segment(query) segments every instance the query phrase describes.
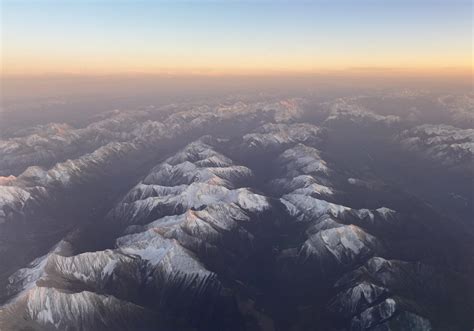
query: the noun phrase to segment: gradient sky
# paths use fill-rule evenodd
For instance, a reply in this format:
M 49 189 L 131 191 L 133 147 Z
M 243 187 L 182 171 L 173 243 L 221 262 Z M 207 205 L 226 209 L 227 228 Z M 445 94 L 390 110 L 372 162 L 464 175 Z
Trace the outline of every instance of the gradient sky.
M 0 0 L 2 4 L 2 36 L 1 41 L 2 75 L 79 74 L 151 73 L 196 74 L 307 73 L 348 70 L 358 72 L 369 72 L 381 70 L 470 71 L 472 63 L 472 1 L 456 0 L 437 1 L 433 0 L 289 1 L 122 1 L 110 0 L 106 1 L 68 0 L 46 1 Z

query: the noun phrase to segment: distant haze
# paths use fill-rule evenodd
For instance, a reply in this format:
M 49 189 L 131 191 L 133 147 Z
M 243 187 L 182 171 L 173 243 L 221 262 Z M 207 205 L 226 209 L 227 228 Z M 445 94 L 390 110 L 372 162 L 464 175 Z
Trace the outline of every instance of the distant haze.
M 2 4 L 2 74 L 11 75 L 77 74 L 83 75 L 126 74 L 230 75 L 309 74 L 343 71 L 369 73 L 373 71 L 425 74 L 470 74 L 472 33 L 472 3 L 466 0 L 364 1 L 194 1 L 190 2 L 178 1 L 26 1 L 4 0 Z

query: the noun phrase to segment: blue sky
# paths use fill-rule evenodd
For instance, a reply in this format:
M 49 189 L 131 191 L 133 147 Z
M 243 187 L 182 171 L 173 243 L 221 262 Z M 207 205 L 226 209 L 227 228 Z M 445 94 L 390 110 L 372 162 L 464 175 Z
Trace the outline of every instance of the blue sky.
M 2 0 L 2 53 L 3 71 L 11 73 L 92 72 L 202 71 L 269 70 L 309 71 L 314 70 L 341 70 L 349 68 L 460 67 L 469 66 L 472 59 L 472 5 L 470 1 L 291 1 L 74 1 L 42 1 Z

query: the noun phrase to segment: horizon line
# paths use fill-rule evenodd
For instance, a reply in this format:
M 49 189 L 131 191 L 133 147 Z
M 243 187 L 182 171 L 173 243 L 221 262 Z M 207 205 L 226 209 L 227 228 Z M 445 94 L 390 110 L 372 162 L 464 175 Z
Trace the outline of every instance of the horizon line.
M 467 76 L 472 76 L 472 67 L 465 67 L 461 66 L 457 67 L 450 66 L 431 68 L 395 67 L 378 67 L 350 67 L 338 69 L 302 70 L 254 70 L 214 70 L 210 69 L 186 70 L 137 71 L 97 72 L 76 71 L 54 72 L 16 73 L 4 73 L 0 72 L 0 78 L 30 78 L 89 77 L 103 78 L 110 77 L 161 77 L 165 78 L 204 77 L 223 77 L 235 78 L 244 77 L 273 77 L 277 76 L 290 77 L 307 77 L 348 75 L 371 76 Z

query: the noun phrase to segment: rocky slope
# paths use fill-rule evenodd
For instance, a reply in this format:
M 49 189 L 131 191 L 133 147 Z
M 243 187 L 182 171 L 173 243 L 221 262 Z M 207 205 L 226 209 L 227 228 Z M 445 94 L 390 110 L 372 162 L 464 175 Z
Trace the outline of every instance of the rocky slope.
M 460 183 L 470 173 L 467 165 L 472 154 L 470 131 L 445 125 L 416 125 L 405 117 L 371 111 L 367 97 L 337 99 L 320 105 L 317 116 L 302 109 L 297 99 L 268 102 L 173 106 L 173 112 L 157 114 L 150 110 L 138 112 L 114 112 L 80 129 L 58 123 L 32 128 L 1 141 L 0 176 L 0 330 L 313 330 L 465 330 L 473 327 L 474 289 L 472 285 L 472 224 L 452 205 L 430 206 L 443 197 L 442 192 L 420 193 L 396 179 L 421 174 L 398 167 L 406 152 L 436 165 L 447 174 L 435 186 L 457 178 Z M 389 97 L 411 100 L 414 96 L 394 94 Z

